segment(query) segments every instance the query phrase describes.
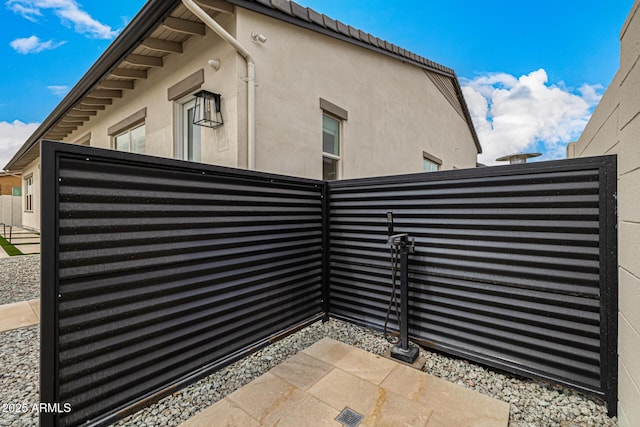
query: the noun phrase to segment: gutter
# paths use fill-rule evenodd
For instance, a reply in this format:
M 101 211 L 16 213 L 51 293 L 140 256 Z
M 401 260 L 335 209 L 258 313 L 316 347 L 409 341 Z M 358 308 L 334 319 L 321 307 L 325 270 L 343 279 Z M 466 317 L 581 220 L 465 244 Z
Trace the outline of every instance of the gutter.
M 255 170 L 255 63 L 249 52 L 218 23 L 192 0 L 182 0 L 183 5 L 201 20 L 206 25 L 224 40 L 228 43 L 245 59 L 247 66 L 247 88 L 248 92 L 247 99 L 247 122 L 248 166 L 248 170 Z

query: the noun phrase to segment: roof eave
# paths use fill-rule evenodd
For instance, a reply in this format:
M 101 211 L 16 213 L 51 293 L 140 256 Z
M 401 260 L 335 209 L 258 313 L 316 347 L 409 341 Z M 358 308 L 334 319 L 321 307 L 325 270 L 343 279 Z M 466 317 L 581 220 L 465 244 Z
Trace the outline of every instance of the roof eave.
M 138 42 L 150 35 L 160 22 L 167 16 L 180 4 L 182 0 L 149 0 L 132 20 L 84 75 L 27 140 L 3 169 L 12 170 L 21 158 L 38 142 L 54 124 L 79 101 L 108 73 L 112 70 L 130 53 L 134 50 Z

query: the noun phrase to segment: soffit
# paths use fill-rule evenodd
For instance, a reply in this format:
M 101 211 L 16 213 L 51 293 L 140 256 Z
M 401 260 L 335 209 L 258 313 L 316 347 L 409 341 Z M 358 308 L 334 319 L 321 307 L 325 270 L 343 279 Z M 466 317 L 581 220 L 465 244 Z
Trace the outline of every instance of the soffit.
M 157 26 L 149 36 L 142 40 L 109 72 L 102 77 L 87 94 L 77 101 L 67 113 L 61 116 L 57 122 L 46 131 L 43 138 L 53 140 L 62 140 L 83 125 L 99 112 L 108 110 L 113 101 L 123 96 L 124 91 L 134 89 L 137 81 L 147 78 L 149 70 L 163 67 L 165 59 L 170 55 L 182 52 L 182 45 L 193 36 L 204 35 L 205 27 L 197 17 L 180 4 L 161 22 Z M 214 18 L 222 12 L 207 7 L 203 4 L 203 8 Z M 19 163 L 25 163 L 26 159 Z

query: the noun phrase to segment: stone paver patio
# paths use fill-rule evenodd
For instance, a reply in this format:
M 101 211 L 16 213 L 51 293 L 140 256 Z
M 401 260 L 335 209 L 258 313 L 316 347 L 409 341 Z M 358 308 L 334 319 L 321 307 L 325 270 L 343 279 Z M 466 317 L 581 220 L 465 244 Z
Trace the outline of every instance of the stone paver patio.
M 183 423 L 181 427 L 227 426 L 341 426 L 336 417 L 347 407 L 365 416 L 360 426 L 485 427 L 507 427 L 509 418 L 509 404 L 462 387 L 385 358 L 328 338 L 324 338 L 245 386 Z

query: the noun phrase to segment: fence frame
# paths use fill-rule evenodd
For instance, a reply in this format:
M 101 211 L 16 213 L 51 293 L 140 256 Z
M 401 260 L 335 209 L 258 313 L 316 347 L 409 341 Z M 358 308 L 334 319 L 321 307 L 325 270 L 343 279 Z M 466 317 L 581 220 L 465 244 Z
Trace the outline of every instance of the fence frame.
M 159 158 L 47 141 L 41 141 L 42 200 L 41 209 L 41 253 L 41 335 L 40 390 L 41 402 L 52 403 L 59 402 L 59 306 L 59 250 L 58 246 L 59 200 L 58 160 L 64 155 L 104 157 L 120 162 L 133 164 L 140 159 L 163 168 L 196 169 L 240 177 L 264 180 L 284 180 L 322 185 L 322 291 L 321 314 L 272 335 L 204 367 L 133 402 L 124 408 L 118 408 L 85 425 L 103 426 L 112 423 L 173 392 L 200 379 L 225 366 L 236 361 L 321 318 L 325 321 L 332 317 L 342 318 L 330 313 L 330 296 L 331 197 L 333 188 L 365 184 L 439 181 L 452 179 L 479 178 L 499 175 L 518 175 L 549 170 L 576 170 L 598 167 L 600 183 L 599 216 L 600 240 L 600 351 L 602 393 L 584 390 L 605 399 L 610 417 L 617 412 L 617 328 L 618 294 L 617 205 L 616 201 L 617 183 L 616 156 L 606 156 L 575 159 L 560 162 L 543 162 L 499 167 L 446 171 L 435 174 L 419 174 L 346 180 L 329 182 L 199 164 L 171 159 Z M 438 347 L 422 341 L 422 345 L 456 356 L 461 356 L 485 365 L 530 377 L 550 379 L 526 369 L 512 369 L 454 349 Z M 41 426 L 59 425 L 59 416 L 54 413 L 41 413 Z M 376 325 L 364 324 L 376 329 Z
M 438 182 L 456 179 L 481 178 L 499 176 L 511 176 L 558 171 L 576 171 L 588 169 L 597 169 L 599 178 L 599 214 L 600 330 L 600 362 L 601 390 L 597 391 L 586 387 L 582 387 L 547 376 L 526 367 L 516 368 L 454 348 L 437 344 L 411 334 L 410 338 L 424 347 L 446 354 L 467 359 L 483 365 L 514 374 L 556 383 L 597 396 L 606 402 L 608 413 L 611 418 L 617 414 L 618 380 L 617 350 L 618 346 L 618 253 L 617 230 L 617 156 L 607 156 L 587 157 L 553 161 L 446 171 L 442 171 L 435 174 L 424 173 L 342 180 L 328 182 L 330 195 L 334 194 L 335 189 L 367 185 L 387 185 L 422 182 Z M 379 330 L 383 329 L 378 324 L 359 321 L 330 312 L 331 317 Z
M 59 250 L 58 246 L 59 202 L 59 159 L 64 156 L 83 157 L 93 160 L 105 159 L 122 164 L 130 164 L 134 165 L 138 162 L 145 166 L 152 164 L 164 170 L 188 170 L 257 180 L 265 182 L 288 182 L 319 186 L 321 195 L 326 192 L 326 184 L 322 181 L 217 166 L 115 151 L 43 140 L 41 144 L 41 218 L 41 303 L 40 402 L 53 404 L 55 409 L 64 409 L 60 401 L 59 362 L 58 356 L 60 352 L 59 331 Z M 326 317 L 320 305 L 317 310 L 319 314 L 280 330 L 237 351 L 202 367 L 162 388 L 149 393 L 123 407 L 118 407 L 95 420 L 88 421 L 84 426 L 105 426 L 113 423 L 184 387 L 189 385 L 313 323 Z M 61 425 L 59 412 L 40 412 L 40 425 L 44 427 Z M 322 285 L 323 301 L 327 301 L 325 294 L 328 290 L 324 279 Z M 328 223 L 323 225 L 323 239 L 327 238 Z M 326 265 L 323 253 L 322 269 Z M 326 197 L 322 202 L 322 210 L 325 204 Z M 322 272 L 322 278 L 328 276 Z

